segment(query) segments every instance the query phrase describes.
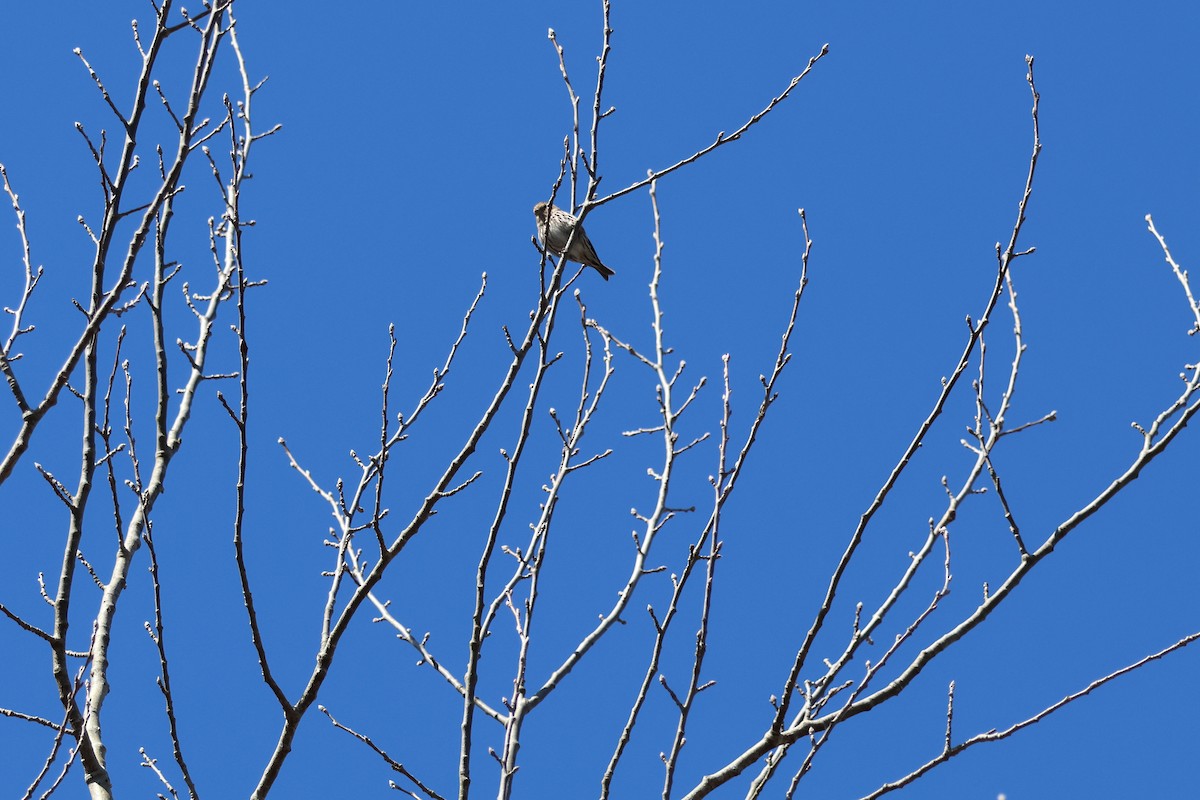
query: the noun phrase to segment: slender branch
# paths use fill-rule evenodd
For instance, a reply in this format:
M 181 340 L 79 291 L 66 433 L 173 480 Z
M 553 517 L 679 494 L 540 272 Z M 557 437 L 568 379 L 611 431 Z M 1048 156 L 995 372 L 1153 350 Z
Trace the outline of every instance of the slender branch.
M 319 710 L 324 714 L 336 728 L 344 731 L 366 745 L 383 759 L 392 770 L 402 775 L 410 781 L 431 800 L 445 800 L 442 796 L 427 786 L 400 763 L 396 761 L 374 742 L 371 738 L 352 729 L 336 720 L 324 706 L 318 706 Z
M 646 178 L 586 204 L 587 209 L 594 208 L 649 185 L 667 175 L 702 158 L 722 146 L 738 140 L 753 126 L 759 122 L 777 106 L 786 99 L 796 87 L 809 73 L 818 61 L 828 54 L 830 45 L 824 44 L 816 56 L 811 57 L 804 70 L 792 78 L 787 87 L 778 95 L 772 98 L 764 108 L 750 118 L 731 134 L 726 135 L 724 131 L 720 132 L 713 143 L 674 164 L 659 170 L 651 170 Z
M 884 784 L 869 794 L 863 796 L 862 800 L 873 800 L 908 785 L 935 768 L 976 745 L 1001 741 L 1023 729 L 1033 725 L 1106 684 L 1188 645 L 1200 639 L 1200 631 L 1184 637 L 1170 646 L 1093 681 L 1082 689 L 1066 696 L 1033 715 L 1002 730 L 993 729 L 973 736 L 956 745 L 952 745 L 950 722 L 953 705 L 953 693 L 949 707 L 946 733 L 942 752 L 902 778 Z
M 236 412 L 226 404 L 225 408 L 238 430 L 238 475 L 235 487 L 235 511 L 233 527 L 234 556 L 252 641 L 263 680 L 285 715 L 291 707 L 287 697 L 272 671 L 256 607 L 245 554 L 245 507 L 249 457 L 250 395 L 250 347 L 248 335 L 247 290 L 252 286 L 241 258 L 240 191 L 233 190 L 226 193 L 227 207 L 226 251 L 233 269 L 233 284 L 237 289 L 235 334 L 237 338 L 239 359 L 239 382 L 238 405 Z M 237 35 L 236 21 L 231 21 L 230 42 L 236 58 L 243 87 L 240 115 L 243 125 L 241 149 L 233 147 L 235 176 L 244 176 L 250 145 L 256 140 L 252 133 L 252 91 L 247 67 Z M 218 398 L 225 405 L 224 398 L 218 392 Z M 232 120 L 229 131 L 233 135 Z
M 159 657 L 160 675 L 157 682 L 164 699 L 173 757 L 189 790 L 189 797 L 197 799 L 198 793 L 183 753 L 179 732 L 165 640 L 165 628 L 163 620 L 161 589 L 158 560 L 151 533 L 151 527 L 147 526 L 143 534 L 150 560 L 151 580 L 154 598 L 154 622 L 153 629 L 148 622 L 146 627 L 156 647 Z M 143 750 L 144 764 L 151 765 L 152 763 Z M 162 777 L 156 766 L 153 770 Z M 162 778 L 163 784 L 168 785 L 166 779 Z

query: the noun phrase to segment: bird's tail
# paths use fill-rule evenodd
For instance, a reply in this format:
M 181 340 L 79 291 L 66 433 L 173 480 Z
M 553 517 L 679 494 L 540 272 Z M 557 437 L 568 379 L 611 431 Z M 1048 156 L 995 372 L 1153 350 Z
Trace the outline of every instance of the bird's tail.
M 607 281 L 611 276 L 615 274 L 615 271 L 605 265 L 597 263 L 591 265 L 599 272 L 603 279 Z

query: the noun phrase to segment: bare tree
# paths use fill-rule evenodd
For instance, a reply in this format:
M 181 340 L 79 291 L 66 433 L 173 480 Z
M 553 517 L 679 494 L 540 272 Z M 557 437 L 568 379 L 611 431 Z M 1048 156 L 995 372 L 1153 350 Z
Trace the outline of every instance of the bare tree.
M 219 2 L 192 16 L 167 0 L 156 9 L 149 37 L 135 21 L 132 36 L 142 64 L 130 110 L 120 109 L 99 73 L 80 50 L 75 51 L 116 120 L 117 154 L 110 151 L 107 128 L 93 133 L 80 123 L 76 126 L 95 163 L 104 201 L 98 219 L 78 218 L 94 247 L 90 294 L 85 304 L 74 302 L 83 317 L 77 334 L 45 390 L 20 374 L 18 343 L 35 329 L 24 314 L 44 272 L 33 264 L 23 210 L 5 171 L 4 184 L 16 215 L 23 246 L 24 290 L 10 314 L 14 320 L 0 357 L 0 365 L 21 417 L 0 467 L 0 479 L 8 479 L 30 448 L 35 433 L 65 392 L 78 401 L 83 423 L 79 475 L 73 488 L 40 463 L 34 466 L 69 513 L 60 568 L 54 586 L 44 586 L 42 594 L 52 610 L 50 625 L 32 622 L 2 606 L 3 613 L 29 635 L 48 644 L 62 717 L 55 722 L 33 715 L 23 716 L 55 730 L 53 747 L 25 794 L 32 798 L 59 761 L 63 766 L 49 789 L 57 788 L 76 759 L 92 798 L 112 797 L 102 722 L 109 683 L 113 624 L 142 542 L 150 543 L 153 515 L 202 384 L 231 376 L 210 372 L 208 364 L 217 313 L 226 300 L 247 287 L 240 274 L 240 192 L 252 143 L 275 130 L 255 134 L 250 127 L 251 86 L 241 57 L 230 2 Z M 187 280 L 171 249 L 175 204 L 184 187 L 185 168 L 196 160 L 217 181 L 217 212 L 208 222 L 212 266 Z M 123 349 L 129 327 L 120 320 L 137 315 L 137 334 L 153 344 L 154 403 L 151 423 L 135 420 L 133 371 Z M 98 481 L 118 537 L 110 565 L 85 556 L 88 510 Z M 232 49 L 243 78 L 243 98 L 235 103 L 226 96 L 215 118 L 205 116 L 210 82 L 223 48 Z M 192 47 L 196 55 L 189 87 L 174 101 L 164 93 L 156 71 L 168 47 Z M 153 636 L 161 657 L 161 679 L 178 767 L 195 794 L 177 737 L 161 618 L 157 613 Z M 151 147 L 138 141 L 148 131 L 147 113 L 157 102 L 170 122 L 174 142 Z M 193 330 L 168 343 L 164 304 L 181 302 L 191 313 Z M 102 593 L 89 611 L 74 610 L 80 565 Z M 134 189 L 138 169 L 156 172 L 148 190 Z M 221 167 L 209 149 L 219 143 L 228 145 L 229 165 Z M 91 622 L 72 648 L 71 620 Z M 137 430 L 152 435 L 152 454 L 138 448 Z M 167 373 L 173 364 L 186 376 L 173 386 Z M 192 290 L 190 280 L 210 284 L 207 295 Z M 65 737 L 74 743 L 65 757 L 60 748 Z M 166 293 L 173 280 L 182 294 Z M 153 582 L 157 593 L 156 564 L 151 560 Z
M 1015 215 L 1007 241 L 995 247 L 994 279 L 978 314 L 967 317 L 960 350 L 909 441 L 844 540 L 842 555 L 821 579 L 823 599 L 778 629 L 794 639 L 794 657 L 764 694 L 757 735 L 733 743 L 735 754 L 691 770 L 680 765 L 687 742 L 721 735 L 697 723 L 696 711 L 714 681 L 707 658 L 730 503 L 769 418 L 782 414 L 780 381 L 789 369 L 815 241 L 802 208 L 791 231 L 795 288 L 746 416 L 734 417 L 733 376 L 740 367 L 724 355 L 717 387 L 688 367 L 667 327 L 662 275 L 672 268 L 663 235 L 658 182 L 753 134 L 819 67 L 829 50 L 824 46 L 753 113 L 703 147 L 605 194 L 600 189 L 612 28 L 607 0 L 591 100 L 577 92 L 563 44 L 549 31 L 572 117 L 557 175 L 541 199 L 571 210 L 580 221 L 604 204 L 646 190 L 656 245 L 649 291 L 650 337 L 589 314 L 578 266 L 538 245 L 548 231 L 536 231 L 537 281 L 524 329 L 501 331 L 508 355 L 475 420 L 428 430 L 421 422 L 459 379 L 467 339 L 482 336 L 476 319 L 489 287 L 486 272 L 465 302 L 460 327 L 422 393 L 399 398 L 395 329 L 384 361 L 377 438 L 368 454 L 353 448 L 349 476 L 330 480 L 281 438 L 279 455 L 331 516 L 317 643 L 299 668 L 270 644 L 281 621 L 261 611 L 261 569 L 247 551 L 260 532 L 247 518 L 248 499 L 270 491 L 252 476 L 250 327 L 258 272 L 244 262 L 242 193 L 255 144 L 280 129 L 252 122 L 252 100 L 260 89 L 239 45 L 232 0 L 216 0 L 194 15 L 161 0 L 149 35 L 135 21 L 132 38 L 142 63 L 127 110 L 114 101 L 101 70 L 76 51 L 116 123 L 113 154 L 107 130 L 77 125 L 104 194 L 100 214 L 79 219 L 93 247 L 90 289 L 72 340 L 62 353 L 18 351 L 35 333 L 28 309 L 42 278 L 16 188 L 0 167 L 20 235 L 24 278 L 0 361 L 19 419 L 11 428 L 0 483 L 34 469 L 66 512 L 59 564 L 39 586 L 49 611 L 24 611 L 24 585 L 6 588 L 0 611 L 19 630 L 21 648 L 47 645 L 56 706 L 23 709 L 19 691 L 0 700 L 7 725 L 28 725 L 46 738 L 45 760 L 31 769 L 25 797 L 44 796 L 81 779 L 93 798 L 116 797 L 103 722 L 111 683 L 116 618 L 132 585 L 148 589 L 152 619 L 147 622 L 173 764 L 143 747 L 140 758 L 167 795 L 197 797 L 205 787 L 189 764 L 169 643 L 193 632 L 168 626 L 155 533 L 156 513 L 196 404 L 212 397 L 208 411 L 236 434 L 232 560 L 263 687 L 278 709 L 278 724 L 250 794 L 264 799 L 287 767 L 301 726 L 315 708 L 383 761 L 397 789 L 413 797 L 519 796 L 527 727 L 541 709 L 576 702 L 562 689 L 595 678 L 585 667 L 628 625 L 643 633 L 625 662 L 637 664 L 626 705 L 578 709 L 604 718 L 617 732 L 593 781 L 600 798 L 612 797 L 647 728 L 665 732 L 658 795 L 694 799 L 722 791 L 792 797 L 835 731 L 908 693 L 920 675 L 990 617 L 1072 532 L 1103 510 L 1173 443 L 1200 408 L 1200 369 L 1186 364 L 1180 389 L 1138 430 L 1142 443 L 1105 487 L 1049 529 L 1023 526 L 997 453 L 1056 417 L 1016 404 L 1026 345 L 1013 266 L 1035 253 L 1022 236 L 1042 149 L 1033 57 L 1027 57 L 1032 143 L 1024 185 L 1012 187 Z M 460 711 L 455 775 L 430 774 L 403 761 L 391 734 L 321 704 L 352 625 L 368 615 L 413 652 L 422 670 L 387 679 L 452 696 Z M 564 600 L 544 587 L 557 576 L 553 557 L 580 521 L 560 508 L 566 492 L 593 490 L 598 469 L 614 462 L 626 482 L 650 479 L 652 502 L 632 509 L 633 529 L 611 581 L 612 603 L 568 643 L 549 621 Z M 951 407 L 962 396 L 975 409 L 961 444 L 969 460 L 944 468 L 944 502 L 876 602 L 852 601 L 845 582 L 868 554 L 870 534 L 935 426 L 956 425 Z M 465 641 L 428 631 L 418 609 L 392 602 L 396 575 L 441 511 L 458 514 L 473 543 Z M 1198 631 L 1092 681 L 1006 728 L 959 733 L 954 726 L 954 683 L 949 684 L 940 753 L 865 795 L 874 798 L 906 785 L 966 750 L 1027 728 L 1099 687 L 1197 640 Z M 1003 557 L 990 563 L 968 604 L 948 604 L 962 510 L 985 496 L 1012 541 Z M 28 457 L 46 419 L 81 412 L 77 479 Z M 174 217 L 187 178 L 207 186 L 207 263 L 195 264 Z M 414 434 L 436 438 L 449 452 L 431 483 L 416 490 L 398 465 Z M 1146 221 L 1186 299 L 1192 334 L 1200 330 L 1200 308 L 1185 272 L 1148 216 Z M 599 416 L 621 417 L 625 443 L 656 442 L 645 450 L 593 444 Z M 656 410 L 649 422 L 611 398 L 618 373 Z M 173 96 L 159 73 L 188 52 L 190 84 Z M 1006 364 L 990 355 L 996 318 L 1012 323 Z M 698 469 L 708 473 L 705 505 L 683 501 Z M 179 503 L 212 502 L 210 486 L 181 485 Z M 217 100 L 210 85 L 217 74 L 236 75 L 235 91 Z M 719 409 L 715 430 L 692 421 L 703 406 Z M 40 383 L 32 358 L 60 365 Z M 141 393 L 140 375 L 152 374 L 152 402 Z M 231 333 L 221 336 L 216 319 L 225 305 Z M 667 700 L 667 713 L 651 708 L 656 693 Z M 492 377 L 475 374 L 471 391 Z

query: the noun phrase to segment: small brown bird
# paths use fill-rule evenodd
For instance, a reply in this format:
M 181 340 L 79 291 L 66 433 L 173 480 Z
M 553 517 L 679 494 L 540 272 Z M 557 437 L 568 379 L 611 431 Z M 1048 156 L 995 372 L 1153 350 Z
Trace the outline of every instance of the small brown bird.
M 555 206 L 551 206 L 544 202 L 538 202 L 533 209 L 537 223 L 537 231 L 539 238 L 544 236 L 549 250 L 585 266 L 590 266 L 597 270 L 606 281 L 614 274 L 614 270 L 602 263 L 582 226 L 573 215 Z M 576 231 L 569 250 L 564 253 L 564 249 L 571 235 L 572 229 Z M 549 213 L 549 220 L 547 224 L 547 209 Z

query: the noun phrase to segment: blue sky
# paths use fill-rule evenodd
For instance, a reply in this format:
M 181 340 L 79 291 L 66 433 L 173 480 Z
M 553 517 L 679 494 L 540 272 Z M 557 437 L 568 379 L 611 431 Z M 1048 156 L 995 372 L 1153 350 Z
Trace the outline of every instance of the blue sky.
M 1130 422 L 1147 423 L 1178 394 L 1183 364 L 1200 362 L 1184 298 L 1144 220 L 1149 213 L 1185 268 L 1200 254 L 1195 38 L 1200 14 L 1191 4 L 847 3 L 650 4 L 616 1 L 601 131 L 603 194 L 689 155 L 762 108 L 828 42 L 830 50 L 788 100 L 743 138 L 659 183 L 666 335 L 692 377 L 710 380 L 683 428 L 690 435 L 717 426 L 721 355 L 731 354 L 735 436 L 743 436 L 791 305 L 804 244 L 796 209 L 804 207 L 814 245 L 788 373 L 726 516 L 706 677 L 718 681 L 697 707 L 676 788 L 690 785 L 756 739 L 849 534 L 933 403 L 995 278 L 995 242 L 1009 239 L 1033 146 L 1025 55 L 1035 55 L 1043 149 L 1021 242 L 1038 250 L 1014 266 L 1027 348 L 1011 425 L 1057 411 L 1058 420 L 1007 440 L 996 458 L 1028 542 L 1038 542 L 1125 469 L 1141 443 Z M 489 286 L 448 387 L 396 459 L 388 505 L 404 520 L 492 394 L 509 356 L 500 328 L 521 329 L 537 289 L 531 206 L 551 192 L 571 114 L 546 28 L 554 27 L 587 112 L 600 33 L 600 4 L 377 4 L 331 13 L 325 3 L 243 5 L 238 28 L 253 77 L 271 76 L 254 106 L 258 127 L 284 126 L 256 149 L 243 206 L 258 224 L 246 234 L 247 268 L 270 284 L 250 295 L 253 406 L 248 545 L 268 646 L 286 689 L 297 692 L 311 667 L 332 551 L 322 545 L 331 517 L 274 443 L 280 437 L 325 486 L 356 471 L 348 453 L 374 447 L 389 322 L 397 326 L 395 404 L 410 409 L 442 361 L 486 270 Z M 935 755 L 942 742 L 947 682 L 956 681 L 956 736 L 1004 727 L 1197 629 L 1199 441 L 1189 430 L 1106 510 L 1073 532 L 991 619 L 927 669 L 909 694 L 839 729 L 800 788 L 806 796 L 859 797 Z M 75 218 L 97 219 L 100 190 L 74 121 L 94 131 L 114 123 L 71 49 L 80 46 L 125 108 L 137 62 L 127 23 L 148 7 L 124 2 L 52 12 L 49 6 L 6 7 L 0 156 L 28 214 L 34 258 L 47 272 L 28 313 L 39 330 L 22 340 L 21 374 L 39 386 L 53 373 L 79 320 L 69 301 L 87 295 L 89 245 Z M 230 553 L 236 435 L 209 388 L 202 394 L 155 520 L 184 738 L 203 795 L 247 795 L 278 732 L 278 713 L 257 675 Z M 1194 645 L 1100 690 L 1029 731 L 963 755 L 895 797 L 1183 797 L 1196 786 L 1197 653 Z M 531 670 L 541 676 L 610 603 L 628 570 L 630 509 L 650 504 L 656 443 L 619 436 L 655 419 L 652 377 L 629 357 L 618 357 L 615 380 L 587 447 L 618 450 L 565 493 L 544 588 L 546 637 Z M 667 573 L 645 582 L 621 625 L 529 723 L 516 791 L 526 797 L 594 796 L 647 652 L 645 604 L 664 602 Z M 351 630 L 321 701 L 444 793 L 453 793 L 459 707 L 449 689 L 367 613 Z M 454 664 L 463 657 L 474 565 L 519 407 L 509 408 L 476 456 L 485 477 L 411 543 L 380 592 Z M 975 410 L 965 383 L 872 527 L 821 644 L 835 657 L 857 601 L 878 604 L 945 503 L 940 478 L 962 475 L 970 456 L 958 443 Z M 48 625 L 36 574 L 56 575 L 67 517 L 32 465 L 77 473 L 78 405 L 64 400 L 0 494 L 4 512 L 0 602 Z M 136 749 L 171 760 L 144 622 L 150 613 L 143 561 L 119 614 L 106 730 L 111 764 L 127 795 L 158 790 Z M 591 316 L 638 347 L 649 346 L 653 219 L 644 190 L 600 207 L 587 218 L 588 234 L 616 276 L 606 284 L 591 270 L 577 283 Z M 387 796 L 387 771 L 374 756 L 314 712 L 302 728 L 276 796 Z M 992 494 L 971 499 L 954 525 L 955 577 L 937 632 L 1012 568 L 1013 548 Z M 0 707 L 55 716 L 46 649 L 9 623 L 0 627 Z M 619 797 L 658 796 L 672 721 L 660 692 L 615 785 Z M 186 180 L 179 259 L 207 277 L 204 219 L 214 211 L 210 176 L 198 161 Z M 50 744 L 43 732 L 0 718 L 3 794 L 22 792 Z M 503 541 L 524 542 L 554 450 L 524 472 Z M 547 387 L 542 406 L 571 407 L 578 380 L 574 310 L 555 345 L 570 353 Z M 706 503 L 714 452 L 698 447 L 677 483 L 677 505 Z M 485 697 L 510 692 L 511 627 L 501 627 L 485 665 Z M 19 245 L 11 217 L 0 225 L 0 296 L 8 306 L 19 291 Z M 699 522 L 685 515 L 664 536 L 654 560 L 676 570 Z M 990 334 L 993 392 L 1011 356 L 1011 321 L 998 309 Z M 84 549 L 100 565 L 111 559 L 112 524 L 98 508 Z M 664 668 L 683 681 L 695 616 L 679 627 Z M 188 45 L 164 65 L 166 91 L 186 81 Z M 96 593 L 80 585 L 75 633 L 84 638 Z M 479 751 L 475 793 L 494 794 L 495 774 Z M 534 445 L 555 446 L 544 409 L 535 422 Z M 912 615 L 934 585 L 924 581 L 898 613 Z M 16 430 L 14 406 L 0 399 L 0 431 Z M 226 333 L 217 367 L 234 368 L 236 354 Z M 177 302 L 172 321 L 186 337 L 187 312 Z M 217 91 L 236 89 L 227 61 Z M 716 796 L 743 796 L 744 778 Z

